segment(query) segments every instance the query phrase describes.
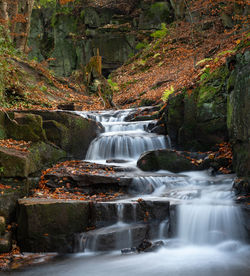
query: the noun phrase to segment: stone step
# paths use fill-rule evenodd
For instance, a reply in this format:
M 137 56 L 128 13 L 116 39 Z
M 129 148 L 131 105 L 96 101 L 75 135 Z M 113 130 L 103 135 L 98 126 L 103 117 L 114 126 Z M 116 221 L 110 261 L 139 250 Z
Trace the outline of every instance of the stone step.
M 76 233 L 82 233 L 93 227 L 97 229 L 112 225 L 118 222 L 131 223 L 141 223 L 153 225 L 158 225 L 169 217 L 169 201 L 149 201 L 139 200 L 135 202 L 98 202 L 98 203 L 73 200 L 39 199 L 40 198 L 25 198 L 18 201 L 18 211 L 17 215 L 18 221 L 17 237 L 19 246 L 21 247 L 21 251 L 27 252 L 74 252 L 75 248 L 75 241 L 74 237 Z
M 87 249 L 93 251 L 110 251 L 115 250 L 132 247 L 137 247 L 147 236 L 148 228 L 148 224 L 115 224 L 115 225 L 107 227 L 102 228 L 97 230 L 90 231 L 79 236 L 79 251 L 83 251 L 83 249 Z

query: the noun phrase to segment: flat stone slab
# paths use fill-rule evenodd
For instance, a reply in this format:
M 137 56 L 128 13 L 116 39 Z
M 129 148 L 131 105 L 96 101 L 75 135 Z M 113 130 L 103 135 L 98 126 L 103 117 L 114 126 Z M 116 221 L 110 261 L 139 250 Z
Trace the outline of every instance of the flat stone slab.
M 25 198 L 18 201 L 18 219 L 17 240 L 22 252 L 60 252 L 64 253 L 74 252 L 76 247 L 75 238 L 75 234 L 83 233 L 92 228 L 100 229 L 120 222 L 127 224 L 133 224 L 158 225 L 169 217 L 169 201 L 149 201 L 139 200 L 135 202 L 95 202 L 76 200 L 38 199 L 40 198 Z M 145 238 L 145 235 L 138 235 L 138 241 Z M 121 248 L 129 246 L 124 244 Z

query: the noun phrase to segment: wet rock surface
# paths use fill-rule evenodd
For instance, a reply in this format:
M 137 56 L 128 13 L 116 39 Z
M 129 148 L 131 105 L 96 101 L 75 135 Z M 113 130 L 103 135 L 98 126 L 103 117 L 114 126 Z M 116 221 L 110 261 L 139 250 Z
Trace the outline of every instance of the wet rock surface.
M 130 185 L 132 178 L 126 176 L 126 172 L 129 172 L 129 168 L 125 169 L 120 167 L 97 164 L 81 161 L 66 161 L 66 162 L 59 164 L 52 168 L 44 175 L 44 179 L 47 187 L 56 189 L 55 188 L 64 186 L 68 186 L 69 189 L 73 189 L 75 187 L 79 187 L 85 190 L 90 192 L 99 191 L 106 191 L 111 188 L 115 190 L 124 189 Z
M 98 229 L 90 231 L 78 236 L 78 248 L 88 248 L 94 250 L 104 251 L 127 247 L 133 245 L 137 246 L 146 238 L 153 238 L 150 231 L 151 227 L 158 225 L 169 216 L 169 202 L 151 201 L 128 202 L 120 203 L 114 202 L 106 203 L 85 202 L 74 200 L 63 200 L 47 199 L 30 198 L 18 200 L 18 241 L 22 251 L 43 252 L 73 252 L 76 247 L 76 239 L 75 234 L 84 232 L 94 227 Z M 120 240 L 124 241 L 119 244 Z M 129 240 L 131 244 L 127 244 Z

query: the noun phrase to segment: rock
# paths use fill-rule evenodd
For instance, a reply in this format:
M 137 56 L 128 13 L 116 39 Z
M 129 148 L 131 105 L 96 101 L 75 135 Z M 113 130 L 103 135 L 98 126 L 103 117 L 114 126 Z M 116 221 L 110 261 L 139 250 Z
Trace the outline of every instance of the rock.
M 103 127 L 95 121 L 81 117 L 81 116 L 69 112 L 65 112 L 43 111 L 31 111 L 34 113 L 41 116 L 43 119 L 43 125 L 47 137 L 50 142 L 54 143 L 62 149 L 75 158 L 84 159 L 85 155 L 92 140 L 96 137 L 98 133 L 103 131 Z
M 128 160 L 118 159 L 110 159 L 105 161 L 107 162 L 105 163 L 125 163 L 130 162 Z
M 3 169 L 0 175 L 3 177 L 27 177 L 31 174 L 40 170 L 46 166 L 46 165 L 51 164 L 56 162 L 62 158 L 66 157 L 66 153 L 63 151 L 57 148 L 52 145 L 47 144 L 43 142 L 39 142 L 31 145 L 28 152 L 25 152 L 14 149 L 9 149 L 0 147 L 0 164 Z
M 159 223 L 165 220 L 169 217 L 169 201 L 147 201 L 141 200 L 133 203 L 129 202 L 115 203 L 117 202 L 100 202 L 94 204 L 91 209 L 91 220 L 94 226 L 98 228 L 107 226 L 113 224 L 117 223 L 119 220 L 125 223 L 139 223 L 143 222 L 152 223 Z
M 8 224 L 16 220 L 16 212 L 17 200 L 22 197 L 27 196 L 29 188 L 27 184 L 27 181 L 24 181 L 16 182 L 10 179 L 7 180 L 9 181 L 5 181 L 5 179 L 1 179 L 1 183 L 4 185 L 11 186 L 12 188 L 7 189 L 6 188 L 4 193 L 0 195 L 0 216 L 4 217 L 6 221 L 7 225 Z
M 80 111 L 82 110 L 82 106 L 78 105 L 74 103 L 62 103 L 64 104 L 59 104 L 57 107 L 58 109 L 72 111 Z
M 137 162 L 137 166 L 141 169 L 145 171 L 149 171 L 166 170 L 176 173 L 183 171 L 193 170 L 197 170 L 200 169 L 200 168 L 192 164 L 191 161 L 186 158 L 178 152 L 176 151 L 165 149 L 167 150 L 162 150 L 150 151 L 143 154 L 141 156 Z
M 73 252 L 74 242 L 74 233 L 79 233 L 85 231 L 88 225 L 89 211 L 89 203 L 80 201 L 68 201 L 47 199 L 45 200 L 33 198 L 23 199 L 18 201 L 18 212 L 17 216 L 18 220 L 17 237 L 18 244 L 22 251 L 35 252 Z
M 3 235 L 5 232 L 6 225 L 5 222 L 5 218 L 2 216 L 0 216 L 0 235 Z
M 183 92 L 170 95 L 165 113 L 167 114 L 166 122 L 167 132 L 170 137 L 173 144 L 182 149 L 196 151 L 205 151 L 210 150 L 212 146 L 228 140 L 228 135 L 226 119 L 227 117 L 227 100 L 226 83 L 229 76 L 229 71 L 226 66 L 222 66 L 212 73 L 204 73 L 203 80 L 198 87 L 192 90 L 192 93 Z
M 229 131 L 230 139 L 232 143 L 233 147 L 233 165 L 236 172 L 238 176 L 249 178 L 250 176 L 250 144 L 249 140 L 250 134 L 250 116 L 249 112 L 250 108 L 250 71 L 249 67 L 250 55 L 250 51 L 248 50 L 243 54 L 239 54 L 233 57 L 227 61 L 229 68 L 234 68 L 232 71 L 227 83 L 228 94 L 227 109 L 227 124 Z
M 151 241 L 147 240 L 143 240 L 142 243 L 141 242 L 137 248 L 138 253 L 139 252 L 143 252 L 147 249 L 151 247 L 152 247 L 153 243 Z
M 158 250 L 162 247 L 164 246 L 164 242 L 162 241 L 160 241 L 152 242 L 148 240 L 143 240 L 143 241 L 137 248 L 138 253 L 145 252 L 154 252 Z
M 0 126 L 4 129 L 4 133 L 6 133 L 6 138 L 36 142 L 54 143 L 57 146 L 66 151 L 69 156 L 73 156 L 75 158 L 84 159 L 86 153 L 90 143 L 96 137 L 99 132 L 103 131 L 103 127 L 99 124 L 92 120 L 84 118 L 76 114 L 67 112 L 41 111 L 27 111 L 21 112 L 9 112 L 7 117 L 3 112 L 0 112 L 0 116 L 3 120 L 2 125 L 0 119 Z
M 1 177 L 27 177 L 30 172 L 31 172 L 30 167 L 29 154 L 18 151 L 14 149 L 8 149 L 0 147 L 0 164 L 2 168 L 1 175 Z
M 248 204 L 243 204 L 241 205 L 241 209 L 243 217 L 243 223 L 245 230 L 245 237 L 248 242 L 250 242 L 250 214 L 249 201 Z
M 5 115 L 4 113 L 0 111 L 0 139 L 5 139 L 7 136 L 5 126 Z
M 173 13 L 169 4 L 169 3 L 161 1 L 162 2 L 157 2 L 150 5 L 149 7 L 145 6 L 145 8 L 140 16 L 139 21 L 139 29 L 148 30 L 150 30 L 154 28 L 160 28 L 161 22 L 165 22 L 170 23 L 173 21 Z
M 236 195 L 241 195 L 248 196 L 250 193 L 250 179 L 244 178 L 236 178 L 234 181 L 233 186 L 234 192 L 235 190 Z
M 47 181 L 46 185 L 51 188 L 55 188 L 65 186 L 70 182 L 72 187 L 78 187 L 82 188 L 90 193 L 95 192 L 106 192 L 110 190 L 117 191 L 121 189 L 127 189 L 132 181 L 132 176 L 124 177 L 124 169 L 119 167 L 113 166 L 107 166 L 99 164 L 91 163 L 83 161 L 66 161 L 58 165 L 50 170 L 44 177 Z
M 134 225 L 129 225 L 121 227 L 117 226 L 111 226 L 106 228 L 102 228 L 97 230 L 90 231 L 86 233 L 87 240 L 86 244 L 86 248 L 97 251 L 108 251 L 117 249 L 121 249 L 128 246 L 131 246 L 131 241 L 133 245 L 138 246 L 146 236 L 147 232 L 147 226 L 142 224 L 132 224 Z
M 46 135 L 42 125 L 42 117 L 39 115 L 28 113 L 9 112 L 7 117 L 6 115 L 5 120 L 5 128 L 7 136 L 16 140 L 22 140 L 35 142 L 42 141 L 46 141 Z
M 4 235 L 0 237 L 0 253 L 5 253 L 10 252 L 12 245 L 11 237 L 11 233 L 10 232 L 6 232 L 6 234 L 4 234 Z

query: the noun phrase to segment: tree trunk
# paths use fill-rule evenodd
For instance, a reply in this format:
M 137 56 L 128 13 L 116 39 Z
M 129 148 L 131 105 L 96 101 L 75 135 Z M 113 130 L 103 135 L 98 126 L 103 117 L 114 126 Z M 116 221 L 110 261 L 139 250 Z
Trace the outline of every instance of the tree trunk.
M 27 53 L 28 51 L 27 45 L 27 41 L 30 30 L 30 25 L 31 15 L 34 3 L 34 0 L 19 0 L 18 7 L 18 14 L 21 14 L 23 18 L 16 24 L 15 29 L 15 35 L 14 40 L 16 47 L 20 49 L 22 51 Z
M 185 4 L 185 0 L 170 0 L 170 2 L 175 12 L 175 15 L 176 19 L 180 19 L 184 17 L 185 13 L 185 8 L 186 8 Z
M 11 37 L 17 48 L 24 52 L 28 52 L 27 45 L 27 40 L 30 30 L 30 25 L 31 15 L 34 3 L 34 0 L 0 0 L 0 23 L 4 25 L 10 32 Z

